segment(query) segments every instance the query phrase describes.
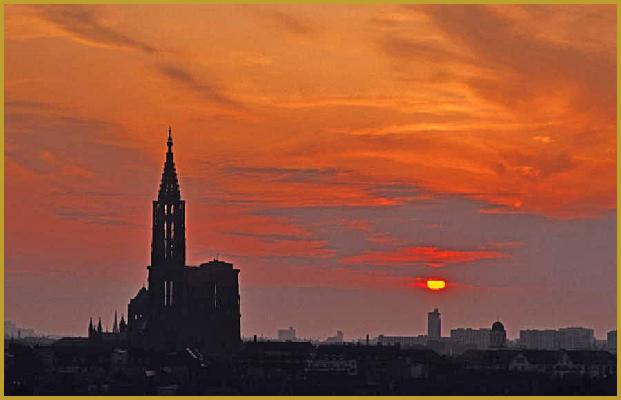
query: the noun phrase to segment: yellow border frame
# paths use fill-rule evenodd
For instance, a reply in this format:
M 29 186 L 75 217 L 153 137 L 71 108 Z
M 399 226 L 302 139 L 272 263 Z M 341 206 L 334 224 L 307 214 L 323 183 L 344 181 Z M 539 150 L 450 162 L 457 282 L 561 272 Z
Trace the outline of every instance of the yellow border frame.
M 19 4 L 167 4 L 175 3 L 184 4 L 216 3 L 227 4 L 271 4 L 294 3 L 318 4 L 323 3 L 372 4 L 384 3 L 401 4 L 409 3 L 418 4 L 565 4 L 617 4 L 616 10 L 618 15 L 620 1 L 584 1 L 568 0 L 564 1 L 552 0 L 545 1 L 529 0 L 512 1 L 508 0 L 478 1 L 464 0 L 442 1 L 356 0 L 323 1 L 319 0 L 271 0 L 267 1 L 257 0 L 227 1 L 193 0 L 176 1 L 166 0 L 135 1 L 129 0 L 86 0 L 78 1 L 74 0 L 54 1 L 2 0 L 0 10 L 0 85 L 1 89 L 0 96 L 2 107 L 0 114 L 1 131 L 0 154 L 1 165 L 0 190 L 0 208 L 3 212 L 0 216 L 0 292 L 3 296 L 0 300 L 0 315 L 4 321 L 4 277 L 5 255 L 4 217 L 5 213 L 4 202 L 4 133 L 4 21 L 4 5 Z M 617 80 L 616 85 L 617 101 L 617 183 L 621 173 L 621 148 L 619 138 L 619 127 L 621 108 L 619 101 L 621 91 L 619 84 L 621 73 L 619 66 L 620 59 L 618 45 L 621 36 L 619 20 L 617 15 Z M 621 206 L 621 192 L 619 184 L 617 184 L 617 329 L 621 310 L 619 306 L 619 287 L 621 283 L 621 276 L 618 272 L 618 268 L 621 258 L 619 228 L 621 221 L 619 210 Z M 4 396 L 4 347 L 2 346 L 2 360 L 0 364 L 0 397 L 14 399 L 34 399 L 42 397 L 53 399 L 75 399 L 80 397 L 72 396 Z M 231 399 L 262 398 L 269 399 L 276 396 L 173 396 L 188 399 L 220 398 Z M 427 396 L 339 396 L 338 399 L 351 400 L 362 398 L 392 398 L 396 399 L 423 398 Z M 514 399 L 565 399 L 565 396 L 510 396 Z M 90 396 L 94 398 L 103 398 L 112 397 L 120 399 L 150 398 L 154 396 Z M 445 399 L 456 398 L 477 399 L 483 396 L 433 396 L 434 399 Z M 277 396 L 281 398 L 295 398 L 318 399 L 335 396 Z M 619 388 L 620 378 L 617 374 L 617 396 L 598 396 L 599 399 L 611 399 L 619 397 Z M 4 338 L 4 324 L 0 324 L 0 332 Z M 489 399 L 501 396 L 488 396 Z M 583 398 L 588 396 L 579 396 L 573 398 Z

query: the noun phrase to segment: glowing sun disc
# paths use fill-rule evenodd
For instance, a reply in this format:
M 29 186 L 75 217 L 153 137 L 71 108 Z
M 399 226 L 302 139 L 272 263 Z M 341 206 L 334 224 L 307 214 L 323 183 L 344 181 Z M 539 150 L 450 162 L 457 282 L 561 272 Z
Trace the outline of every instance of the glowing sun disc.
M 445 288 L 446 284 L 447 283 L 443 280 L 427 280 L 426 285 L 427 283 L 427 288 L 431 290 L 440 290 Z

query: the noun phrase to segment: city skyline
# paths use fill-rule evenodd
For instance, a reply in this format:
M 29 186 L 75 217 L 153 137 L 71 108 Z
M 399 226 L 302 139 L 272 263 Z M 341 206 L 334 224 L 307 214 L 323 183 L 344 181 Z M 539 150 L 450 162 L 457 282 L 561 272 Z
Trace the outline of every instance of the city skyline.
M 21 325 L 60 335 L 84 335 L 87 317 L 127 313 L 126 302 L 146 280 L 145 266 L 149 263 L 150 214 L 162 162 L 161 145 L 169 124 L 175 133 L 176 163 L 187 206 L 188 265 L 218 257 L 240 268 L 241 322 L 242 336 L 271 334 L 290 325 L 312 337 L 328 337 L 339 329 L 351 337 L 378 334 L 404 335 L 426 331 L 426 313 L 437 307 L 443 314 L 442 335 L 457 327 L 486 327 L 499 318 L 512 339 L 520 330 L 583 326 L 595 329 L 598 339 L 616 327 L 616 233 L 615 6 L 358 6 L 286 6 L 7 6 L 5 10 L 6 208 L 5 317 Z M 446 288 L 431 292 L 422 283 L 432 278 L 446 281 Z

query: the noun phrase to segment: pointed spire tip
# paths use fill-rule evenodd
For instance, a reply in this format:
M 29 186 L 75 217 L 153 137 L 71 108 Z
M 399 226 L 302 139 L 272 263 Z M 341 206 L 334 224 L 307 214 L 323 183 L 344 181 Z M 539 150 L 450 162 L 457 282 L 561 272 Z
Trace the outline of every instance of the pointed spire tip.
M 167 143 L 168 151 L 170 152 L 172 151 L 172 147 L 173 143 L 172 136 L 171 128 L 169 125 L 168 136 Z

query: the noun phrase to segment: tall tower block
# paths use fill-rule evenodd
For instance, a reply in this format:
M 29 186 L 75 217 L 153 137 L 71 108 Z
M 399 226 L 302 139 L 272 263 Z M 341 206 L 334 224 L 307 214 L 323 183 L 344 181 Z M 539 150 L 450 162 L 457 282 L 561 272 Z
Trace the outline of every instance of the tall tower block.
M 441 314 L 439 312 L 437 307 L 432 312 L 428 312 L 428 339 L 437 339 L 441 337 L 441 317 L 440 319 Z

